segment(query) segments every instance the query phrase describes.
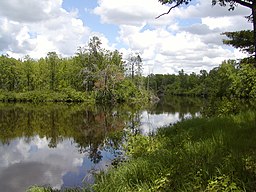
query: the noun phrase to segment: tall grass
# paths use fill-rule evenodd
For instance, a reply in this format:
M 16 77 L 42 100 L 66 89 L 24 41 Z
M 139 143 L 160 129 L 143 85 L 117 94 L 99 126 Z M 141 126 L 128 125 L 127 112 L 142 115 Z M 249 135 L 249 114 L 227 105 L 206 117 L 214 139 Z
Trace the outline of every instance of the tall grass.
M 91 191 L 84 188 L 67 188 L 62 190 L 54 189 L 50 187 L 33 186 L 32 186 L 25 191 L 27 192 L 61 192 L 59 191 L 64 192 L 89 192 Z
M 256 112 L 249 111 L 236 115 L 232 115 L 224 117 L 202 118 L 190 119 L 159 130 L 156 135 L 148 136 L 135 135 L 130 137 L 126 145 L 127 154 L 130 155 L 129 161 L 123 163 L 119 166 L 97 176 L 97 180 L 93 190 L 102 192 L 109 191 L 207 191 L 256 191 Z

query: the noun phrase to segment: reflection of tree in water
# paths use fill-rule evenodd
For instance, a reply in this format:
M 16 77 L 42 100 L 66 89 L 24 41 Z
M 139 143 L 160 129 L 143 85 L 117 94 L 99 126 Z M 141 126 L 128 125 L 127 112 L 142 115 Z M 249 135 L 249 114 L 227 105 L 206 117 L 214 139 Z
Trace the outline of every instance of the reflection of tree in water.
M 130 115 L 129 123 L 128 127 L 134 135 L 135 134 L 139 134 L 141 133 L 141 129 L 139 129 L 139 127 L 141 124 L 141 112 L 132 112 Z
M 73 114 L 80 118 L 80 122 L 78 126 L 76 127 L 75 128 L 78 134 L 75 135 L 74 139 L 80 152 L 82 153 L 87 152 L 89 153 L 89 157 L 94 163 L 98 163 L 101 159 L 102 158 L 101 153 L 98 149 L 102 142 L 104 138 L 104 128 L 100 127 L 101 122 L 100 119 L 98 121 L 97 118 L 98 114 L 92 111 L 86 110 L 87 111 L 82 111 L 75 114 Z
M 21 137 L 22 136 L 19 129 L 17 129 L 17 125 L 19 124 L 18 119 L 22 118 L 21 115 L 20 110 L 18 109 L 10 108 L 6 110 L 0 110 L 0 139 L 3 144 L 9 144 L 11 139 L 16 138 L 17 136 Z M 28 133 L 29 135 L 31 134 L 29 133 Z
M 103 158 L 103 154 L 107 154 L 110 161 L 114 158 L 119 160 L 115 162 L 120 162 L 119 157 L 123 157 L 120 149 L 124 138 L 124 133 L 123 129 L 127 127 L 134 129 L 139 125 L 140 114 L 137 114 L 138 109 L 132 108 L 125 106 L 121 106 L 117 108 L 102 107 L 86 108 L 79 105 L 50 104 L 37 106 L 32 104 L 0 104 L 0 141 L 4 144 L 11 143 L 11 140 L 21 138 L 30 144 L 33 139 L 38 137 L 44 140 L 47 140 L 49 148 L 53 148 L 58 147 L 58 144 L 64 141 L 70 140 L 71 144 L 77 147 L 77 150 L 81 153 L 85 153 L 85 157 L 89 158 L 93 164 L 99 163 Z
M 98 146 L 97 148 L 90 148 L 89 155 L 89 157 L 94 164 L 96 164 L 100 162 L 103 156 L 101 155 L 101 151 L 98 150 Z
M 50 138 L 49 138 L 50 140 L 48 145 L 50 148 L 54 148 L 57 147 L 57 143 L 60 143 L 58 142 L 63 141 L 63 139 L 61 135 L 59 135 L 58 126 L 58 122 L 59 118 L 58 115 L 59 115 L 58 111 L 54 110 L 50 112 Z
M 121 131 L 125 126 L 127 119 L 127 115 L 124 115 L 124 113 L 116 110 L 112 110 L 108 108 L 102 108 L 95 111 L 83 111 L 83 121 L 78 128 L 79 134 L 74 138 L 79 148 L 79 152 L 88 152 L 89 156 L 93 163 L 98 163 L 102 158 L 101 151 L 106 149 L 107 150 L 117 145 L 117 141 L 121 142 L 122 135 L 117 139 L 114 133 Z
M 102 158 L 101 150 L 115 151 L 113 149 L 119 147 L 123 136 L 122 131 L 129 121 L 131 116 L 130 109 L 127 108 L 113 109 L 106 107 L 88 109 L 75 105 L 76 106 L 62 105 L 48 105 L 40 106 L 29 104 L 2 104 L 0 107 L 0 141 L 4 144 L 8 144 L 12 139 L 19 138 L 24 138 L 29 143 L 33 137 L 38 136 L 41 138 L 45 138 L 49 141 L 48 146 L 54 148 L 65 139 L 69 139 L 75 143 L 81 153 L 87 152 L 89 157 L 94 163 L 98 163 Z
M 196 116 L 196 115 L 200 110 L 206 101 L 205 99 L 196 97 L 190 97 L 172 96 L 166 97 L 168 96 L 164 97 L 155 105 L 150 109 L 149 108 L 149 113 L 152 114 L 160 114 L 164 112 L 171 114 L 175 114 L 178 113 L 179 115 L 179 119 L 184 119 L 186 114 L 191 114 L 192 117 Z

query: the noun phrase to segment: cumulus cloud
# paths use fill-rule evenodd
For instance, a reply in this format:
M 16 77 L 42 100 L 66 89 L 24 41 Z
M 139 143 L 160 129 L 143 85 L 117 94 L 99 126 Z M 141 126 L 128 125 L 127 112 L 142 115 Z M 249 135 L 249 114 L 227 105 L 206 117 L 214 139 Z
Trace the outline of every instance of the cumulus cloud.
M 178 16 L 184 18 L 189 18 L 193 17 L 193 18 L 212 17 L 221 17 L 226 15 L 233 16 L 246 16 L 250 15 L 250 10 L 247 9 L 241 6 L 237 6 L 235 10 L 233 11 L 228 11 L 229 7 L 228 6 L 224 7 L 219 6 L 218 4 L 214 6 L 212 6 L 211 1 L 201 0 L 197 0 L 197 3 L 193 5 L 191 5 L 185 8 L 176 9 L 175 16 Z
M 76 10 L 68 12 L 62 8 L 62 0 L 46 0 L 42 1 L 30 0 L 24 0 L 20 1 L 16 0 L 4 0 L 0 2 L 0 43 L 1 41 L 0 52 L 4 53 L 5 52 L 12 56 L 21 57 L 27 54 L 34 58 L 44 57 L 50 51 L 55 51 L 59 54 L 66 56 L 72 55 L 76 50 L 79 45 L 87 41 L 90 33 L 90 29 L 84 25 L 83 21 L 78 16 L 78 11 Z
M 57 8 L 61 5 L 62 1 L 60 0 L 51 1 L 23 0 L 2 0 L 0 3 L 0 14 L 1 16 L 9 18 L 11 20 L 21 22 L 35 22 L 48 19 L 48 18 L 53 17 L 58 14 L 59 9 Z
M 244 29 L 252 29 L 252 24 L 248 23 L 244 16 L 250 15 L 250 10 L 240 6 L 236 7 L 235 11 L 228 11 L 228 7 L 212 6 L 211 1 L 199 0 L 192 1 L 189 5 L 173 9 L 169 14 L 156 19 L 155 17 L 167 11 L 169 7 L 165 5 L 161 5 L 157 0 L 131 0 L 127 1 L 105 0 L 98 0 L 97 5 L 94 9 L 90 10 L 90 14 L 99 16 L 101 23 L 118 26 L 118 37 L 115 38 L 116 42 L 111 41 L 102 33 L 94 32 L 84 24 L 77 9 L 72 8 L 70 12 L 64 9 L 62 0 L 46 0 L 42 1 L 30 0 L 4 0 L 0 2 L 0 53 L 7 53 L 12 56 L 21 57 L 27 54 L 34 58 L 44 57 L 50 51 L 55 51 L 63 56 L 68 56 L 73 55 L 78 46 L 82 46 L 88 42 L 89 37 L 96 35 L 100 37 L 105 48 L 113 50 L 118 42 L 121 51 L 126 55 L 132 50 L 141 53 L 144 63 L 144 75 L 149 72 L 160 73 L 173 73 L 183 69 L 187 72 L 198 72 L 202 69 L 210 70 L 212 67 L 220 64 L 222 60 L 239 58 L 245 56 L 236 50 L 223 45 L 221 40 L 225 37 L 220 33 L 228 31 L 236 31 Z M 89 14 L 85 7 L 86 14 Z
M 158 1 L 153 0 L 129 1 L 121 1 L 107 0 L 109 1 L 98 0 L 98 7 L 94 8 L 94 13 L 100 16 L 101 22 L 105 23 L 114 24 L 119 26 L 119 40 L 129 48 L 121 50 L 128 53 L 131 49 L 141 53 L 144 61 L 144 72 L 146 75 L 149 71 L 155 73 L 176 73 L 183 68 L 187 72 L 198 72 L 202 69 L 210 70 L 211 68 L 219 65 L 223 60 L 230 59 L 234 59 L 245 56 L 239 53 L 235 50 L 229 47 L 223 45 L 222 40 L 224 37 L 220 34 L 226 31 L 234 31 L 251 28 L 251 24 L 246 21 L 245 16 L 250 14 L 251 11 L 239 5 L 234 11 L 228 11 L 228 7 L 212 6 L 211 1 L 199 0 L 192 4 L 173 9 L 170 13 L 155 20 L 156 16 L 167 11 L 169 7 L 161 5 Z
M 154 0 L 139 0 L 141 1 L 133 0 L 126 1 L 106 0 L 98 0 L 98 5 L 94 10 L 93 12 L 101 17 L 102 22 L 107 23 L 114 23 L 120 25 L 132 25 L 139 26 L 143 23 L 145 22 L 149 22 L 153 21 L 156 16 L 167 8 L 167 6 L 162 6 L 158 1 Z

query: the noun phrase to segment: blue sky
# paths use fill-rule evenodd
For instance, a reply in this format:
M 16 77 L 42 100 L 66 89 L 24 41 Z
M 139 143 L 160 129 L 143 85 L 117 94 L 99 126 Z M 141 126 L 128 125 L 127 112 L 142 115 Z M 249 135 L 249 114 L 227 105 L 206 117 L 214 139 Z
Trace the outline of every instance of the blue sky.
M 26 54 L 36 59 L 46 56 L 47 52 L 52 51 L 56 51 L 60 56 L 64 57 L 73 56 L 78 47 L 86 45 L 90 37 L 97 36 L 101 39 L 104 48 L 112 50 L 118 49 L 123 54 L 125 60 L 130 53 L 136 52 L 140 52 L 143 62 L 144 74 L 153 73 L 171 74 L 176 73 L 182 69 L 187 73 L 195 72 L 198 73 L 201 69 L 209 70 L 219 65 L 223 60 L 240 58 L 246 56 L 237 50 L 222 44 L 223 37 L 219 34 L 226 31 L 234 31 L 253 28 L 251 24 L 243 17 L 249 15 L 251 11 L 239 5 L 235 11 L 229 12 L 227 7 L 216 6 L 212 7 L 211 0 L 193 0 L 191 4 L 173 9 L 170 14 L 165 15 L 158 19 L 155 19 L 156 16 L 167 11 L 169 7 L 162 5 L 156 0 L 131 0 L 127 1 L 107 0 L 46 0 L 42 1 L 32 0 L 23 0 L 21 4 L 19 0 L 2 0 L 0 3 L 0 53 L 9 55 L 16 58 L 23 58 Z
M 109 40 L 111 43 L 115 43 L 116 39 L 115 38 L 118 34 L 118 26 L 111 24 L 105 24 L 100 22 L 100 16 L 93 14 L 92 12 L 95 7 L 97 7 L 97 1 L 93 0 L 87 0 L 83 1 L 79 0 L 64 0 L 62 5 L 64 6 L 62 7 L 68 11 L 70 11 L 76 9 L 78 9 L 79 13 L 79 17 L 84 23 L 87 26 L 94 31 L 104 34 Z

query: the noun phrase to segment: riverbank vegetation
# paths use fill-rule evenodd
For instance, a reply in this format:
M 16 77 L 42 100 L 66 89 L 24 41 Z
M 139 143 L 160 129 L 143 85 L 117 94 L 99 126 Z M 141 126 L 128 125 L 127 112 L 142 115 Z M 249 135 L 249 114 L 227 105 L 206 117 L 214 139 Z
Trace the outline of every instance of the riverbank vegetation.
M 97 182 L 93 187 L 95 191 L 180 191 L 255 191 L 256 187 L 256 160 L 255 149 L 256 143 L 255 139 L 256 133 L 255 127 L 256 123 L 256 112 L 249 111 L 234 115 L 206 118 L 196 118 L 187 120 L 165 128 L 161 128 L 155 135 L 148 136 L 136 135 L 130 136 L 126 144 L 127 155 L 129 156 L 129 160 L 116 168 L 111 169 L 105 174 L 97 175 Z
M 66 191 L 158 191 L 250 191 L 255 191 L 256 187 L 256 160 L 255 149 L 256 143 L 255 139 L 256 133 L 255 129 L 256 121 L 256 114 L 254 109 L 250 110 L 242 103 L 245 107 L 243 111 L 237 101 L 231 101 L 227 99 L 223 99 L 218 102 L 214 108 L 215 114 L 209 113 L 200 117 L 195 117 L 192 119 L 184 119 L 176 124 L 161 128 L 155 133 L 148 135 L 141 135 L 139 130 L 129 129 L 123 132 L 121 127 L 116 138 L 115 133 L 110 131 L 109 127 L 115 128 L 121 124 L 123 126 L 128 123 L 121 123 L 116 117 L 121 117 L 127 120 L 130 119 L 129 114 L 121 114 L 113 116 L 111 112 L 103 113 L 89 113 L 79 112 L 75 107 L 70 110 L 68 106 L 67 111 L 75 111 L 71 118 L 65 118 L 65 123 L 60 123 L 57 118 L 55 123 L 60 128 L 51 130 L 44 133 L 55 133 L 57 130 L 67 137 L 71 126 L 78 127 L 75 123 L 69 120 L 75 118 L 80 121 L 92 121 L 95 128 L 88 125 L 84 123 L 85 128 L 91 134 L 81 134 L 81 130 L 75 129 L 74 133 L 76 142 L 80 144 L 86 141 L 93 142 L 97 141 L 95 135 L 100 135 L 94 131 L 96 126 L 99 131 L 107 130 L 111 143 L 119 144 L 125 138 L 124 146 L 126 154 L 128 158 L 117 157 L 107 171 L 95 175 L 96 179 L 96 183 L 83 188 L 75 188 L 61 189 Z M 28 190 L 30 192 L 39 191 L 61 191 L 50 187 L 31 186 Z M 31 122 L 31 124 L 38 125 L 33 118 L 33 113 L 19 117 L 19 121 Z M 95 156 L 91 155 L 93 161 L 98 159 L 98 146 L 93 144 L 90 149 Z M 8 107 L 6 117 L 11 116 L 13 109 Z M 53 112 L 53 118 L 63 116 L 63 114 L 57 115 Z M 47 110 L 59 111 L 56 106 Z M 37 111 L 37 108 L 27 108 L 31 111 Z M 104 117 L 111 117 L 110 121 L 106 121 Z M 202 110 L 206 110 L 203 114 L 208 112 L 206 107 Z M 63 127 L 67 127 L 67 130 L 62 131 Z M 253 101 L 247 105 L 256 104 Z M 84 150 L 88 144 L 83 144 Z M 39 111 L 43 115 L 45 110 Z M 12 123 L 6 119 L 6 123 Z M 28 126 L 24 123 L 24 128 Z M 104 139 L 103 133 L 101 138 Z M 21 130 L 17 127 L 17 131 Z M 45 127 L 48 127 L 47 122 Z
M 51 101 L 77 102 L 100 103 L 121 103 L 129 101 L 129 103 L 135 103 L 140 101 L 147 102 L 148 94 L 142 85 L 142 60 L 139 55 L 131 55 L 125 63 L 121 54 L 117 51 L 110 51 L 101 47 L 101 40 L 97 37 L 93 37 L 85 47 L 79 47 L 75 56 L 67 58 L 62 58 L 55 52 L 49 52 L 46 57 L 38 60 L 34 60 L 28 56 L 18 60 L 5 55 L 0 56 L 0 101 L 39 102 Z
M 107 172 L 103 172 L 95 175 L 96 179 L 95 183 L 87 188 L 67 189 L 65 190 L 70 191 L 129 191 L 188 191 L 256 191 L 256 164 L 255 145 L 256 147 L 255 135 L 256 115 L 255 110 L 249 110 L 249 106 L 255 105 L 255 100 L 249 103 L 245 102 L 241 105 L 234 99 L 223 97 L 222 99 L 212 103 L 209 103 L 202 108 L 202 118 L 194 117 L 191 119 L 184 119 L 180 122 L 160 129 L 155 133 L 148 135 L 139 135 L 139 131 L 133 130 L 126 132 L 123 138 L 127 139 L 124 144 L 125 151 L 128 158 L 115 160 L 113 165 Z M 60 190 L 49 188 L 44 188 L 35 186 L 28 189 L 31 191 L 58 191 Z

